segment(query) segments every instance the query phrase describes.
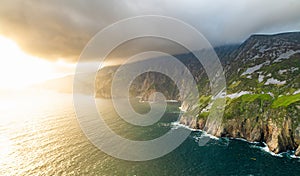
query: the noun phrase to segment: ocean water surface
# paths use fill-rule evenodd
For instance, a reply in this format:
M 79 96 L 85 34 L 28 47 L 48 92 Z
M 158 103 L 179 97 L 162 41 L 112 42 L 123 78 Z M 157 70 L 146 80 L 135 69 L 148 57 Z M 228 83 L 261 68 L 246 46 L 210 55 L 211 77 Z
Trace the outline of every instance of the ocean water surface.
M 275 156 L 263 150 L 260 144 L 251 144 L 242 140 L 220 139 L 212 139 L 204 146 L 199 145 L 200 138 L 209 137 L 200 131 L 193 131 L 189 137 L 174 151 L 160 158 L 148 161 L 138 162 L 120 160 L 110 156 L 101 151 L 92 144 L 81 131 L 73 108 L 72 95 L 49 92 L 33 92 L 24 94 L 2 95 L 0 99 L 0 175 L 156 175 L 270 175 L 300 175 L 300 159 L 292 158 L 287 154 L 280 156 Z M 158 123 L 148 127 L 140 127 L 131 125 L 121 120 L 113 109 L 110 100 L 96 99 L 97 105 L 106 111 L 102 112 L 106 122 L 115 133 L 132 140 L 149 140 L 160 136 L 173 128 L 183 128 L 179 126 L 173 127 L 179 116 L 178 104 L 170 103 L 165 114 Z M 147 103 L 138 103 L 134 101 L 132 103 L 136 111 L 143 113 L 148 111 Z

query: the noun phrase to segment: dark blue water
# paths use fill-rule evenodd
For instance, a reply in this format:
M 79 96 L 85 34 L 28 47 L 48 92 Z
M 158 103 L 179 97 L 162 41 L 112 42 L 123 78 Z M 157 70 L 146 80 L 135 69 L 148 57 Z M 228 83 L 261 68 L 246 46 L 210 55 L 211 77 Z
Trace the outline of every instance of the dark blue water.
M 0 175 L 143 175 L 169 175 L 209 175 L 213 176 L 218 175 L 299 175 L 300 171 L 300 159 L 294 159 L 287 156 L 280 157 L 269 154 L 253 144 L 238 140 L 220 139 L 210 139 L 208 143 L 204 146 L 198 146 L 198 139 L 205 136 L 199 131 L 195 131 L 176 149 L 170 153 L 160 158 L 154 160 L 139 162 L 126 161 L 114 158 L 102 152 L 88 141 L 86 137 L 81 130 L 77 121 L 72 104 L 72 99 L 71 95 L 52 94 L 45 96 L 41 96 L 37 99 L 31 98 L 31 105 L 28 104 L 28 99 L 18 100 L 18 104 L 11 100 L 11 106 L 8 106 L 8 100 L 1 102 L 8 107 L 0 108 L 1 117 L 0 122 Z M 108 125 L 117 133 L 127 138 L 137 140 L 147 140 L 155 138 L 165 133 L 173 128 L 171 123 L 177 120 L 179 115 L 178 104 L 170 104 L 167 111 L 162 119 L 157 123 L 152 126 L 146 128 L 142 127 L 133 126 L 121 120 L 112 109 L 108 100 L 97 100 L 98 105 L 104 107 L 106 116 L 105 119 Z M 135 104 L 136 111 L 146 112 L 148 107 L 143 104 Z
M 203 175 L 299 175 L 300 171 L 300 159 L 292 159 L 288 155 L 281 157 L 273 155 L 263 150 L 263 144 L 251 144 L 245 141 L 228 139 L 222 138 L 218 139 L 214 138 L 210 139 L 206 146 L 198 145 L 199 138 L 208 136 L 200 131 L 193 131 L 184 143 L 174 151 L 161 158 L 150 161 L 140 162 L 134 162 L 124 161 L 109 157 L 112 160 L 108 162 L 109 167 L 106 168 L 104 173 L 108 174 L 113 173 L 117 175 Z M 130 139 L 137 140 L 147 140 L 155 138 L 165 133 L 173 127 L 171 123 L 177 120 L 179 115 L 178 104 L 174 103 L 169 103 L 167 111 L 158 123 L 149 127 L 140 127 L 132 126 L 119 119 L 114 121 L 111 115 L 118 116 L 113 113 L 110 113 L 108 123 L 115 132 Z M 136 111 L 142 113 L 147 111 L 147 104 L 132 104 Z

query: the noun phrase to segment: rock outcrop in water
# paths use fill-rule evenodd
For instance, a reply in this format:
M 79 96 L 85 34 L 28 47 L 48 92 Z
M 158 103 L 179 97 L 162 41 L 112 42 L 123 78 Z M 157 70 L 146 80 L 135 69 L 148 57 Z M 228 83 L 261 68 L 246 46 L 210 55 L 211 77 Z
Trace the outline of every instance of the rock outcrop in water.
M 208 122 L 208 117 L 213 100 L 210 95 L 210 86 L 209 81 L 204 69 L 199 62 L 195 60 L 192 54 L 184 54 L 176 56 L 191 72 L 197 82 L 200 95 L 199 105 L 190 104 L 179 96 L 176 84 L 169 79 L 165 75 L 153 72 L 145 73 L 136 78 L 131 85 L 130 92 L 132 96 L 138 96 L 146 101 L 152 93 L 156 91 L 162 92 L 168 99 L 175 99 L 182 102 L 182 109 L 187 112 L 181 117 L 180 122 L 192 128 L 207 130 L 213 135 L 220 137 L 225 137 L 242 138 L 252 142 L 265 142 L 272 152 L 278 153 L 290 150 L 296 150 L 295 155 L 300 155 L 300 44 L 300 33 L 295 32 L 275 35 L 255 35 L 251 37 L 238 47 L 233 46 L 221 47 L 217 48 L 216 51 L 220 58 L 225 71 L 227 82 L 227 95 L 222 98 L 226 98 L 226 106 L 221 125 L 214 123 Z M 112 79 L 115 71 L 118 67 L 107 67 L 99 71 L 96 83 L 96 95 L 99 97 L 109 98 Z M 200 112 L 195 116 L 191 116 L 189 112 L 196 110 Z

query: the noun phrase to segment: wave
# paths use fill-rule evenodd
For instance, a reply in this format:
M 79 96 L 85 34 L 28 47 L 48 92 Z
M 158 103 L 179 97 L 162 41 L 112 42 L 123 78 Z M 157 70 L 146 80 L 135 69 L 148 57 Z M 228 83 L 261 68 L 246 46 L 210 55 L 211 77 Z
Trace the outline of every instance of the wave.
M 257 148 L 264 152 L 276 157 L 280 157 L 280 158 L 284 157 L 296 159 L 300 159 L 300 156 L 296 156 L 294 153 L 296 152 L 294 151 L 290 151 L 279 153 L 277 154 L 271 151 L 270 150 L 265 142 L 261 143 L 264 145 L 262 146 L 254 145 L 250 147 L 255 148 Z
M 295 156 L 297 155 L 293 154 L 289 156 L 292 158 L 299 159 L 300 159 L 300 156 Z
M 263 146 L 253 145 L 249 147 L 254 148 L 255 148 L 259 149 L 264 152 L 265 152 L 273 156 L 279 157 L 283 157 L 283 153 L 281 153 L 277 154 L 271 151 L 270 150 L 267 145 L 266 143 L 262 142 Z
M 187 129 L 193 132 L 200 132 L 202 133 L 200 137 L 202 136 L 209 137 L 211 139 L 217 140 L 221 139 L 217 137 L 208 133 L 205 131 L 198 129 L 190 128 L 190 127 L 180 123 L 181 122 L 175 121 L 177 122 L 173 122 L 171 123 L 172 129 L 178 129 L 179 127 Z
M 233 140 L 237 140 L 249 143 L 250 144 L 258 144 L 261 142 L 254 142 L 256 141 L 252 142 L 247 140 L 243 138 L 235 138 L 231 137 L 228 139 Z
M 191 128 L 183 124 L 182 124 L 178 121 L 174 122 L 171 123 L 172 129 L 178 129 L 179 127 L 187 129 L 191 131 L 198 131 L 202 132 L 202 130 L 196 129 Z
M 300 156 L 295 156 L 295 151 L 284 152 L 280 153 L 277 154 L 271 151 L 270 150 L 265 142 L 252 142 L 247 140 L 243 138 L 235 138 L 229 137 L 231 138 L 223 138 L 225 139 L 234 140 L 238 140 L 240 141 L 249 143 L 251 148 L 255 148 L 260 149 L 260 150 L 273 156 L 282 158 L 282 157 L 286 156 L 289 158 L 300 159 Z M 193 132 L 201 132 L 201 135 L 199 136 L 194 136 L 197 142 L 198 141 L 203 138 L 207 137 L 210 139 L 218 140 L 222 139 L 222 137 L 220 138 L 207 133 L 208 132 L 199 129 L 195 129 L 191 128 L 190 127 L 180 123 L 179 121 L 171 123 L 172 129 L 178 129 L 179 127 L 187 129 Z M 258 144 L 263 144 L 263 146 L 259 146 Z

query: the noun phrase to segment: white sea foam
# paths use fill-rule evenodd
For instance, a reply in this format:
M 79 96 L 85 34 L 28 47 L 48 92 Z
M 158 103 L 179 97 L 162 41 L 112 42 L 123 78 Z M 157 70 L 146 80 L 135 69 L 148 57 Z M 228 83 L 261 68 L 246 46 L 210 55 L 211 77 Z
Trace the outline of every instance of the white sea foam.
M 273 156 L 279 157 L 283 157 L 282 153 L 277 154 L 269 150 L 269 149 L 266 143 L 263 142 L 264 146 L 260 146 L 254 145 L 249 147 L 253 148 L 257 148 Z
M 269 150 L 268 146 L 264 143 L 265 146 L 260 148 L 262 149 L 262 150 L 272 155 L 272 156 L 283 157 L 281 153 L 277 154 Z
M 171 123 L 172 129 L 174 129 L 183 128 L 188 129 L 192 131 L 202 131 L 198 129 L 194 129 L 187 126 L 183 124 L 182 124 L 178 121 L 174 122 Z
M 210 138 L 211 139 L 218 140 L 221 139 L 213 135 L 206 133 L 208 132 L 202 131 L 203 132 L 202 136 L 205 136 Z
M 230 137 L 229 139 L 233 140 L 237 140 L 245 142 L 252 144 L 259 144 L 259 142 L 252 142 L 247 140 L 243 138 L 234 138 Z
M 249 147 L 253 148 L 257 148 L 273 156 L 279 157 L 283 157 L 283 154 L 286 154 L 284 153 L 288 154 L 288 152 L 279 153 L 277 154 L 271 151 L 270 150 L 267 145 L 267 144 L 263 142 L 263 145 L 265 146 L 257 146 L 257 144 L 261 143 L 259 142 L 251 142 L 245 139 L 241 138 L 230 138 L 228 139 L 234 140 L 238 140 L 252 144 L 254 144 Z M 295 156 L 293 153 L 292 155 L 288 155 L 289 157 L 294 158 L 300 159 L 300 156 Z
M 260 149 L 260 150 L 269 154 L 276 157 L 284 157 L 283 154 L 288 152 L 286 152 L 277 154 L 271 151 L 270 150 L 267 145 L 267 144 L 263 142 L 263 145 L 265 146 L 258 146 L 257 144 L 261 143 L 259 142 L 251 142 L 245 139 L 241 138 L 235 138 L 229 137 L 231 138 L 226 138 L 232 140 L 237 140 L 249 143 L 251 148 L 255 148 Z M 195 131 L 202 132 L 201 136 L 195 136 L 194 138 L 197 140 L 205 139 L 205 137 L 209 137 L 211 139 L 215 140 L 219 140 L 221 139 L 208 133 L 204 131 L 199 129 L 193 129 L 185 125 L 181 124 L 178 122 L 174 122 L 170 125 L 172 125 L 172 129 L 185 128 L 195 132 Z M 300 159 L 300 156 L 296 156 L 293 154 L 288 156 L 292 158 Z
M 294 154 L 289 156 L 292 158 L 299 159 L 300 159 L 300 156 L 295 156 Z
M 202 131 L 204 130 L 190 128 L 190 127 L 180 123 L 181 122 L 176 121 L 178 122 L 173 122 L 171 123 L 172 127 L 172 129 L 177 129 L 181 127 L 182 128 L 188 129 L 194 132 L 202 132 L 202 135 L 199 137 L 204 136 L 205 136 L 215 140 L 219 140 L 219 138 L 210 134 L 206 133 L 208 132 Z

